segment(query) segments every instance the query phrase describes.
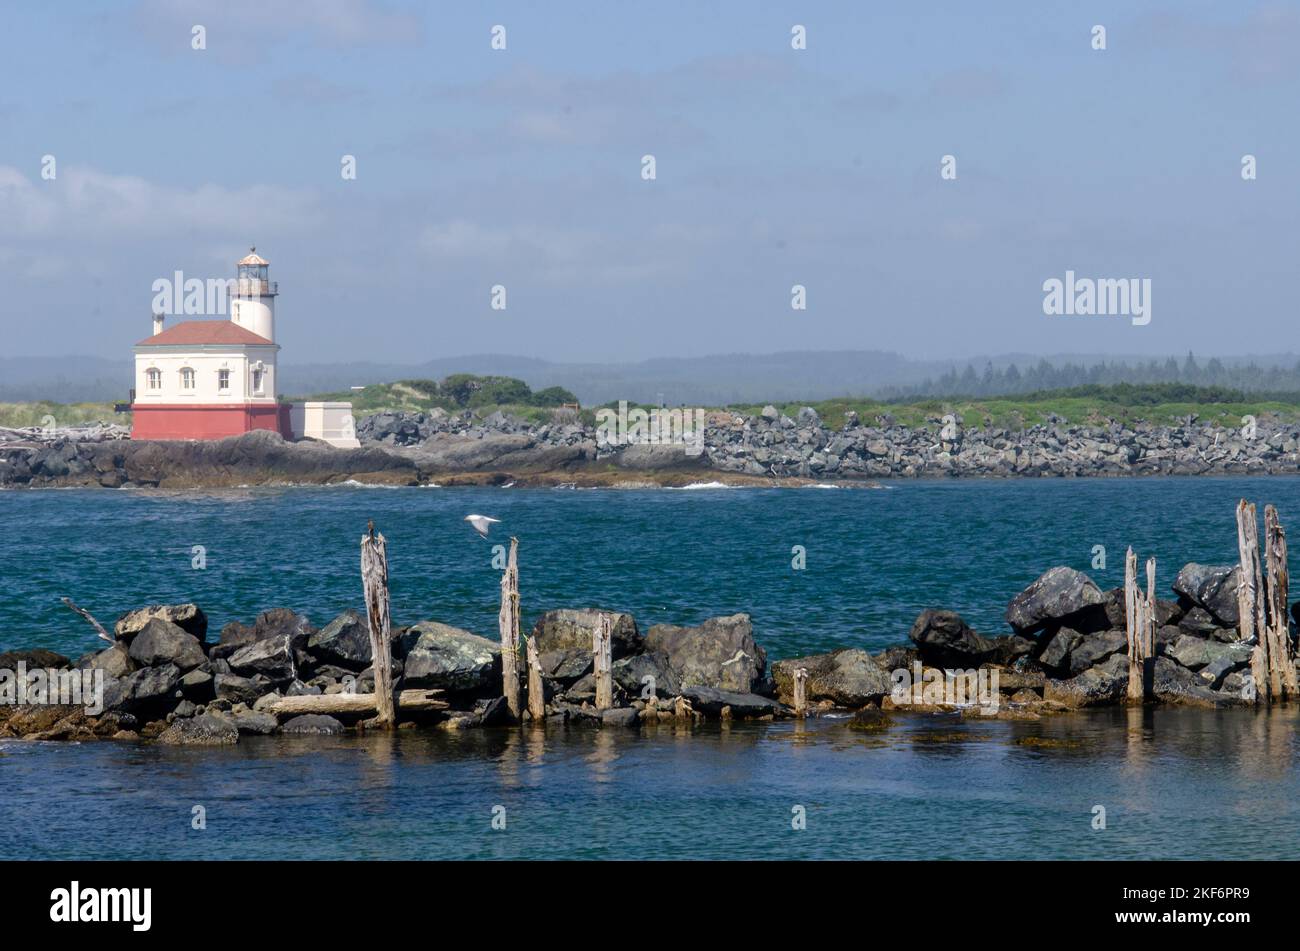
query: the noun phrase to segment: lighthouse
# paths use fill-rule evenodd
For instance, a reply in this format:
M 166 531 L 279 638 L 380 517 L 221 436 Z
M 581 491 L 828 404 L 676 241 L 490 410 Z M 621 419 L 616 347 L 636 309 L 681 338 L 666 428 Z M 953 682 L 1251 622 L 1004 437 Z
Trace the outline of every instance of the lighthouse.
M 274 311 L 275 299 L 278 294 L 277 285 L 268 280 L 269 262 L 257 255 L 255 246 L 250 248 L 250 253 L 237 263 L 237 276 L 230 286 L 230 316 L 234 323 L 267 340 L 274 342 Z
M 291 438 L 290 407 L 279 402 L 276 386 L 276 367 L 279 345 L 275 343 L 274 316 L 277 285 L 269 280 L 269 263 L 253 249 L 237 263 L 237 277 L 228 282 L 229 318 L 187 320 L 165 328 L 163 315 L 154 314 L 152 335 L 136 343 L 132 439 L 223 439 L 261 428 Z

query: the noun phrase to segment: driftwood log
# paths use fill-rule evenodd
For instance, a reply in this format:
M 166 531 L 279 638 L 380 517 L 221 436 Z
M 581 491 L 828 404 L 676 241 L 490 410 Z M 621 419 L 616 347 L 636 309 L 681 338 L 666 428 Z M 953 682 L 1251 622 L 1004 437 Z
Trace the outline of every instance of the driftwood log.
M 273 702 L 266 708 L 268 712 L 278 717 L 310 714 L 339 715 L 355 714 L 360 715 L 377 713 L 377 695 L 337 693 L 283 697 Z M 411 712 L 438 711 L 448 709 L 449 704 L 438 697 L 439 690 L 410 689 L 402 691 L 397 702 L 401 710 Z

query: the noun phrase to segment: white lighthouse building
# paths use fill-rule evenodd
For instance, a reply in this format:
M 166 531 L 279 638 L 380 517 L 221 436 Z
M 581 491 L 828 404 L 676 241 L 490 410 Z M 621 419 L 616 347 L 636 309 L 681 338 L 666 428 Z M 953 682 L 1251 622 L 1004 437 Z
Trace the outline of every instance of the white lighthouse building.
M 268 279 L 269 263 L 253 249 L 237 263 L 237 277 L 227 283 L 229 319 L 189 319 L 165 328 L 163 314 L 154 314 L 152 335 L 136 344 L 132 439 L 160 440 L 220 439 L 260 429 L 277 432 L 285 438 L 311 437 L 340 446 L 357 446 L 350 403 L 281 403 L 277 391 L 276 365 L 280 347 L 275 341 L 275 303 L 279 288 Z

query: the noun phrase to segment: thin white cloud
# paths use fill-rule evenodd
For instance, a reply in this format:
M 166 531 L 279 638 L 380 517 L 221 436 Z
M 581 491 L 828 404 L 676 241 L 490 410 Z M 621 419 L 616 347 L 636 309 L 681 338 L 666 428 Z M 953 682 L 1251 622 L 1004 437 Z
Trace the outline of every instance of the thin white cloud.
M 273 45 L 292 40 L 330 49 L 414 44 L 421 39 L 421 21 L 416 15 L 397 11 L 375 0 L 185 0 L 140 0 L 132 14 L 135 31 L 163 50 L 190 52 L 191 29 L 198 24 L 206 29 L 206 51 L 224 62 L 247 62 L 263 59 Z
M 114 175 L 91 168 L 58 166 L 56 179 L 29 178 L 13 166 L 0 166 L 0 219 L 7 224 L 0 241 L 39 237 L 117 240 L 210 232 L 234 236 L 251 233 L 308 232 L 320 222 L 321 212 L 315 195 L 309 190 L 260 185 L 231 188 L 207 183 L 189 188 L 157 184 L 135 176 Z

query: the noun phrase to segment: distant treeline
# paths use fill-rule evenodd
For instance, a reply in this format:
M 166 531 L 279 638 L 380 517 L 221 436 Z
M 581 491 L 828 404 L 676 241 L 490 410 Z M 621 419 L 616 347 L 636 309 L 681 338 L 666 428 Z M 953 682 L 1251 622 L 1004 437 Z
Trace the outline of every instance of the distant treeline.
M 889 388 L 884 397 L 897 401 L 942 397 L 981 397 L 1034 394 L 1049 391 L 1066 396 L 1062 391 L 1075 391 L 1078 396 L 1102 396 L 1100 390 L 1087 389 L 1129 384 L 1137 395 L 1153 384 L 1176 384 L 1198 389 L 1196 395 L 1186 398 L 1161 399 L 1157 402 L 1240 402 L 1246 392 L 1256 399 L 1264 396 L 1290 402 L 1300 391 L 1300 361 L 1291 366 L 1260 366 L 1252 362 L 1227 365 L 1215 357 L 1200 364 L 1190 352 L 1182 362 L 1174 358 L 1141 362 L 1078 364 L 1069 362 L 1053 364 L 1044 359 L 1023 368 L 1014 363 L 998 368 L 987 362 L 981 371 L 969 362 L 963 370 L 954 369 L 916 385 Z M 1223 398 L 1208 399 L 1206 394 L 1219 393 Z
M 570 390 L 555 385 L 535 392 L 525 381 L 506 376 L 465 374 L 452 374 L 441 381 L 429 379 L 405 379 L 390 383 L 372 384 L 361 390 L 314 394 L 306 398 L 316 400 L 344 400 L 353 403 L 354 411 L 399 410 L 422 411 L 438 408 L 453 412 L 465 409 L 480 409 L 506 406 L 548 409 L 579 402 Z

